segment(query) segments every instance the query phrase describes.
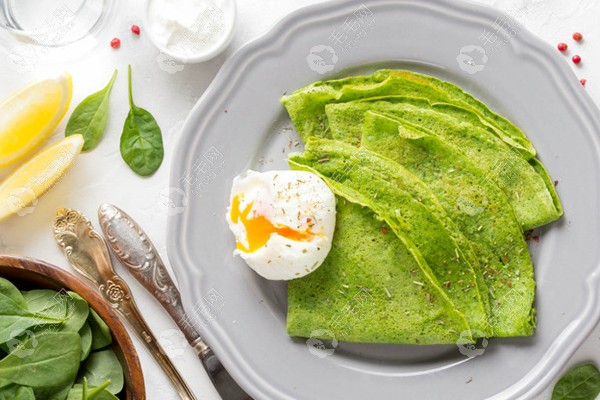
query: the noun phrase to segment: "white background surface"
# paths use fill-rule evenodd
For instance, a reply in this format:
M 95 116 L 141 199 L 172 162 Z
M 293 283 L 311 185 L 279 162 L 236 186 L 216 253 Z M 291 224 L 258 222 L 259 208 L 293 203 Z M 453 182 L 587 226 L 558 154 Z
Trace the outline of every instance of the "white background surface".
M 0 253 L 15 254 L 37 258 L 69 268 L 51 233 L 52 220 L 57 209 L 63 207 L 78 209 L 87 215 L 97 227 L 96 211 L 101 203 L 108 202 L 120 206 L 139 221 L 167 262 L 165 231 L 167 216 L 159 194 L 169 187 L 168 179 L 171 156 L 178 137 L 179 128 L 191 108 L 203 93 L 227 57 L 244 44 L 264 33 L 283 16 L 304 5 L 319 2 L 314 0 L 237 0 L 238 12 L 237 30 L 232 43 L 225 53 L 206 63 L 185 66 L 183 71 L 171 74 L 160 69 L 156 58 L 159 54 L 145 34 L 143 20 L 145 2 L 137 0 L 119 3 L 117 17 L 104 31 L 97 46 L 86 54 L 59 59 L 51 63 L 40 61 L 31 72 L 15 71 L 8 62 L 5 54 L 11 50 L 0 49 L 0 99 L 29 81 L 56 71 L 68 70 L 72 74 L 74 87 L 71 110 L 86 96 L 104 86 L 115 68 L 120 70 L 110 98 L 110 119 L 104 139 L 96 149 L 81 156 L 74 167 L 39 203 L 32 214 L 0 222 Z M 600 3 L 596 0 L 479 0 L 502 10 L 522 8 L 524 26 L 555 47 L 560 40 L 569 43 L 568 55 L 555 54 L 572 65 L 578 76 L 588 80 L 587 91 L 600 106 Z M 119 137 L 127 111 L 126 66 L 132 63 L 134 95 L 136 104 L 152 112 L 162 129 L 165 148 L 165 159 L 159 171 L 150 178 L 139 178 L 124 164 L 119 153 Z M 134 341 L 142 362 L 149 400 L 169 400 L 178 398 L 166 377 L 135 336 Z M 200 400 L 215 400 L 219 399 L 194 354 L 188 349 L 184 354 L 173 358 L 174 362 Z M 176 328 L 168 316 L 134 279 L 117 266 L 134 291 L 135 297 L 155 335 Z M 594 361 L 600 364 L 600 327 L 597 327 L 571 360 L 569 366 L 585 361 Z M 63 136 L 66 118 L 46 144 L 54 142 Z M 575 45 L 570 36 L 575 30 L 584 33 L 584 42 Z M 129 29 L 133 23 L 141 25 L 142 33 L 140 37 L 133 36 Z M 110 38 L 121 37 L 121 49 L 115 50 L 109 46 Z M 583 60 L 581 66 L 574 67 L 569 58 L 576 53 L 580 54 Z M 550 387 L 539 399 L 550 399 Z M 11 171 L 0 169 L 0 179 Z

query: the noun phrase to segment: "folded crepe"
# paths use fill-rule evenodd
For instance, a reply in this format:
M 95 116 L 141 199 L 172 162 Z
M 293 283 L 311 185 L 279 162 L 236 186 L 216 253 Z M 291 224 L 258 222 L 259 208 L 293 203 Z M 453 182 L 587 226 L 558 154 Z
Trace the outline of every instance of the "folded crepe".
M 464 314 L 471 329 L 488 333 L 489 299 L 482 272 L 470 242 L 448 216 L 435 196 L 424 183 L 400 165 L 375 153 L 333 140 L 314 138 L 309 138 L 304 153 L 293 153 L 288 157 L 291 168 L 310 171 L 322 177 L 335 193 L 349 201 L 367 207 L 389 226 L 394 234 L 409 247 L 414 245 L 422 256 L 424 263 L 419 263 L 421 269 L 449 298 L 457 309 Z M 364 268 L 359 265 L 351 265 L 347 268 Z
M 332 137 L 339 140 L 348 141 L 349 137 L 361 137 L 365 115 L 369 110 L 403 119 L 426 130 L 432 134 L 459 148 L 472 160 L 486 170 L 486 179 L 493 181 L 505 192 L 523 229 L 532 229 L 554 221 L 562 215 L 562 208 L 553 184 L 545 170 L 535 157 L 527 160 L 518 152 L 511 148 L 503 141 L 481 128 L 447 114 L 412 104 L 374 100 L 375 101 L 360 101 L 326 105 L 326 112 Z
M 422 271 L 417 260 L 420 256 L 414 245 L 399 240 L 388 225 L 378 219 L 370 209 L 338 197 L 337 210 L 337 222 L 332 248 L 326 260 L 316 271 L 301 279 L 292 280 L 288 284 L 288 302 L 287 331 L 290 336 L 308 337 L 353 342 L 418 344 L 452 344 L 462 337 L 471 337 L 469 327 L 463 314 L 455 308 L 441 288 Z
M 455 85 L 424 75 L 404 71 L 382 70 L 370 75 L 314 83 L 281 99 L 305 144 L 305 153 L 291 153 L 289 160 L 292 169 L 308 170 L 322 177 L 338 197 L 338 215 L 332 249 L 321 268 L 304 278 L 290 281 L 288 287 L 288 331 L 289 335 L 359 342 L 431 344 L 449 343 L 481 336 L 526 336 L 534 333 L 535 323 L 533 267 L 522 231 L 552 222 L 562 215 L 562 207 L 548 173 L 536 156 L 535 149 L 521 130 Z
M 530 158 L 536 155 L 535 149 L 523 132 L 509 121 L 493 112 L 483 103 L 453 84 L 442 81 L 434 77 L 403 70 L 379 70 L 369 76 L 358 76 L 320 82 L 316 82 L 283 97 L 281 101 L 288 111 L 296 129 L 304 140 L 311 136 L 328 137 L 328 124 L 325 112 L 325 105 L 333 103 L 340 103 L 372 97 L 392 95 L 399 95 L 425 98 L 432 102 L 439 102 L 453 104 L 471 111 L 477 115 L 485 124 L 489 125 L 496 134 L 511 147 L 526 155 Z
M 494 183 L 487 180 L 485 171 L 467 157 L 463 152 L 426 131 L 406 121 L 371 112 L 366 113 L 363 131 L 362 145 L 397 162 L 424 182 L 433 192 L 448 215 L 472 244 L 479 259 L 489 294 L 491 307 L 490 324 L 492 336 L 527 336 L 533 333 L 535 325 L 535 313 L 532 306 L 535 292 L 535 284 L 533 267 L 525 240 L 508 198 Z
M 542 164 L 535 157 L 535 149 L 521 130 L 504 118 L 494 113 L 481 102 L 455 85 L 430 76 L 399 70 L 380 70 L 369 76 L 360 76 L 314 83 L 282 98 L 281 102 L 286 108 L 299 134 L 304 140 L 313 136 L 337 139 L 356 144 L 360 142 L 363 118 L 366 110 L 387 111 L 394 108 L 403 118 L 410 119 L 406 114 L 414 114 L 412 120 L 420 118 L 419 112 L 428 111 L 424 125 L 437 135 L 464 143 L 459 146 L 468 146 L 472 156 L 480 151 L 476 143 L 497 153 L 492 159 L 487 153 L 483 158 L 488 159 L 490 179 L 495 179 L 505 190 L 524 229 L 532 229 L 558 219 L 562 214 L 562 208 L 552 182 Z M 516 161 L 520 157 L 526 161 L 535 177 L 528 176 L 529 182 L 518 174 L 525 168 L 523 161 Z M 533 183 L 534 189 L 527 192 L 535 194 L 530 198 L 521 197 L 521 188 L 531 188 Z M 354 106 L 359 102 L 368 102 L 369 104 Z M 518 163 L 520 168 L 514 168 L 513 163 Z M 407 108 L 402 105 L 415 107 Z

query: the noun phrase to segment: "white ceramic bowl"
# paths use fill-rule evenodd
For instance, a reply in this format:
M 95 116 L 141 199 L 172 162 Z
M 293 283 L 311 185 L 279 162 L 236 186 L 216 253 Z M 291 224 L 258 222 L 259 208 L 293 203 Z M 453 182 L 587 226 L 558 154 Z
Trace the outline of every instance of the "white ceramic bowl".
M 195 44 L 194 38 L 187 38 L 187 43 L 183 44 L 173 44 L 165 45 L 161 39 L 161 34 L 154 26 L 152 13 L 156 2 L 162 0 L 151 0 L 147 2 L 144 14 L 144 19 L 148 34 L 152 42 L 159 50 L 163 54 L 181 63 L 198 63 L 210 60 L 218 55 L 226 49 L 230 43 L 234 35 L 237 16 L 237 12 L 235 0 L 207 0 L 214 8 L 223 13 L 223 18 L 224 26 L 219 33 L 219 38 L 208 46 L 197 45 L 193 50 L 188 47 Z

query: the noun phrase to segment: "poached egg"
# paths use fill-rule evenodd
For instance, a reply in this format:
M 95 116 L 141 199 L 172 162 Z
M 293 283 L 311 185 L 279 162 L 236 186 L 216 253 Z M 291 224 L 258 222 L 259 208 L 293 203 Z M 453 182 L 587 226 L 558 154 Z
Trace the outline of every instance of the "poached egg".
M 238 176 L 233 181 L 229 206 L 226 217 L 230 228 L 236 238 L 236 248 L 233 254 L 241 256 L 251 268 L 266 279 L 275 280 L 288 280 L 302 277 L 312 272 L 320 266 L 330 251 L 335 227 L 336 210 L 335 196 L 322 179 L 312 173 L 304 171 L 276 171 L 258 172 L 250 170 L 243 176 Z

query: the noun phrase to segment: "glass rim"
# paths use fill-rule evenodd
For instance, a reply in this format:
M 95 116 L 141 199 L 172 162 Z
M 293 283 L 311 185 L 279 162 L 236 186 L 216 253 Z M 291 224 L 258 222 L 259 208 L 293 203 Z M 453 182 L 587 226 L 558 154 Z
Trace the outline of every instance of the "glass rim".
M 101 13 L 91 26 L 90 28 L 75 37 L 63 41 L 54 39 L 47 41 L 41 39 L 42 34 L 52 30 L 28 30 L 21 28 L 8 7 L 8 1 L 0 1 L 0 5 L 3 9 L 4 18 L 0 23 L 0 27 L 9 33 L 18 41 L 23 42 L 22 38 L 27 38 L 27 42 L 23 44 L 42 46 L 56 48 L 63 47 L 80 41 L 89 36 L 92 36 L 100 32 L 114 11 L 115 0 L 101 0 L 103 4 Z M 85 0 L 73 13 L 73 17 L 70 19 L 75 19 L 79 15 L 86 11 L 86 5 L 89 0 Z M 11 26 L 9 21 L 13 22 L 15 26 Z M 10 19 L 5 18 L 10 15 Z

